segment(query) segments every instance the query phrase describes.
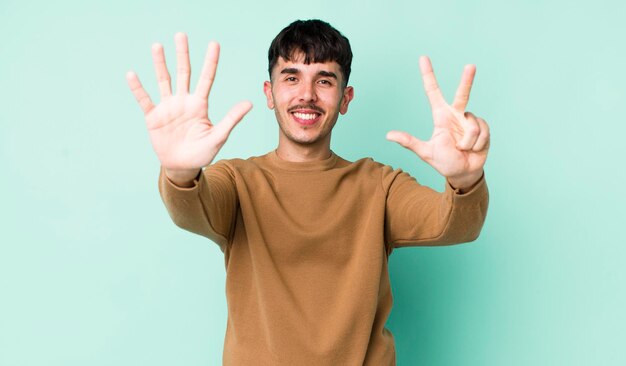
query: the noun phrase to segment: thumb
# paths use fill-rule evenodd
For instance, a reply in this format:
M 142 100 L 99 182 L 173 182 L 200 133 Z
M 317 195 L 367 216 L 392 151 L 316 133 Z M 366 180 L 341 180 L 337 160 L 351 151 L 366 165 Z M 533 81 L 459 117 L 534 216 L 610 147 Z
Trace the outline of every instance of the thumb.
M 242 101 L 235 105 L 226 115 L 221 121 L 221 122 L 214 127 L 214 131 L 220 135 L 224 136 L 224 139 L 226 139 L 232 130 L 251 109 L 253 104 L 249 101 Z
M 430 150 L 429 145 L 425 142 L 405 132 L 397 131 L 391 131 L 387 133 L 386 137 L 389 141 L 393 141 L 410 150 L 417 154 L 422 160 L 427 161 L 430 157 Z

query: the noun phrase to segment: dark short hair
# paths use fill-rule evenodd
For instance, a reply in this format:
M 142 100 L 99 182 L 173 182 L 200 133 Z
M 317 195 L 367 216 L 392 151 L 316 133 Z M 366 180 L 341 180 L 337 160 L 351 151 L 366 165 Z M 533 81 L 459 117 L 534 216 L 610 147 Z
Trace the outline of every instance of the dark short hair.
M 304 64 L 334 61 L 338 63 L 344 78 L 344 86 L 346 86 L 348 81 L 351 69 L 352 53 L 348 39 L 328 23 L 317 19 L 310 20 L 299 20 L 295 21 L 282 30 L 274 39 L 271 44 L 268 53 L 268 57 L 269 65 L 268 70 L 271 79 L 272 70 L 280 57 L 290 62 L 296 54 L 300 52 L 305 54 Z

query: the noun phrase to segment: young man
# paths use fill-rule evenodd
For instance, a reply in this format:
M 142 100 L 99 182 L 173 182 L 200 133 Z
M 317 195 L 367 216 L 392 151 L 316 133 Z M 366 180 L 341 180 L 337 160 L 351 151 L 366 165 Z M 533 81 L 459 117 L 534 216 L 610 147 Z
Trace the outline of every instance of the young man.
M 453 104 L 445 103 L 427 57 L 419 59 L 424 85 L 433 110 L 434 133 L 427 143 L 402 132 L 390 132 L 386 137 L 410 149 L 446 177 L 448 183 L 443 194 L 420 185 L 406 173 L 367 159 L 349 163 L 330 150 L 331 133 L 339 114 L 345 114 L 354 95 L 348 81 L 352 56 L 348 40 L 326 22 L 314 20 L 293 22 L 274 39 L 269 51 L 270 80 L 263 85 L 268 107 L 274 110 L 280 128 L 278 149 L 258 158 L 224 160 L 210 165 L 232 129 L 251 108 L 249 101 L 237 104 L 217 126 L 208 119 L 207 100 L 218 61 L 218 44 L 210 43 L 196 91 L 188 94 L 190 71 L 186 35 L 177 33 L 177 93 L 173 95 L 161 45 L 152 48 L 162 101 L 155 107 L 133 72 L 127 75 L 130 87 L 144 112 L 152 143 L 162 165 L 159 188 L 172 220 L 184 229 L 203 235 L 217 243 L 225 255 L 228 319 L 223 358 L 224 365 L 395 365 L 394 339 L 384 326 L 393 305 L 388 272 L 388 257 L 394 248 L 418 245 L 440 245 L 472 241 L 478 236 L 486 215 L 488 195 L 482 172 L 489 146 L 489 131 L 485 121 L 465 111 L 476 67 L 466 66 Z

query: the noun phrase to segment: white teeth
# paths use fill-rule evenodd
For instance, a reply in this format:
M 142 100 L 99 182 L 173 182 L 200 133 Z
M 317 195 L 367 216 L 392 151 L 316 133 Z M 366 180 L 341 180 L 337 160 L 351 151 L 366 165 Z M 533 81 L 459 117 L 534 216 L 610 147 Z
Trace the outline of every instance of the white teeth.
M 311 120 L 317 117 L 317 116 L 318 115 L 314 114 L 296 113 L 298 112 L 294 113 L 294 114 L 297 118 L 305 120 Z

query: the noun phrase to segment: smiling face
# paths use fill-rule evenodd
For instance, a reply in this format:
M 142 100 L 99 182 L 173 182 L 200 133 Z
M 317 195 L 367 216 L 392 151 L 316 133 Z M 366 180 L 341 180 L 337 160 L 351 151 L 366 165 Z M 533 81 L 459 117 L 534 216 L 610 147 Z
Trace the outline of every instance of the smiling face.
M 329 62 L 304 64 L 304 55 L 300 54 L 288 61 L 280 57 L 272 70 L 271 81 L 264 82 L 264 90 L 269 108 L 274 110 L 280 128 L 279 137 L 279 148 L 304 146 L 324 149 L 329 149 L 331 132 L 337 120 L 339 113 L 343 114 L 347 112 L 349 103 L 353 97 L 353 88 L 349 86 L 343 87 L 344 80 L 339 65 L 335 61 Z

